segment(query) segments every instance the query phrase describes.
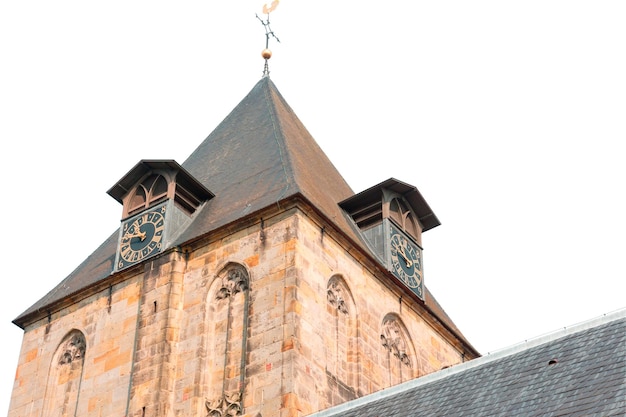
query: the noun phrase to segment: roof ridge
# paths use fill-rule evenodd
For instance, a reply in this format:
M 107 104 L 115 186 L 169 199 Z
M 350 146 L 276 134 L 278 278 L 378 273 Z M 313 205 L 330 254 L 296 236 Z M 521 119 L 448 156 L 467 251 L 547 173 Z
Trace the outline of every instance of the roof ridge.
M 412 390 L 420 386 L 432 383 L 448 377 L 524 351 L 579 332 L 621 320 L 626 320 L 626 307 L 577 324 L 519 343 L 510 347 L 495 351 L 479 358 L 446 368 L 418 378 L 393 386 L 336 406 L 314 413 L 311 417 L 335 416 L 346 411 Z
M 498 349 L 492 352 L 488 352 L 484 357 L 497 355 L 499 357 L 506 356 L 544 344 L 569 335 L 618 320 L 622 319 L 626 319 L 626 307 L 611 312 L 605 313 L 603 315 L 568 326 L 533 337 L 504 348 Z
M 277 91 L 276 87 L 269 77 L 266 77 L 261 80 L 266 82 L 262 83 L 264 101 L 269 110 L 268 113 L 271 119 L 274 137 L 279 153 L 280 160 L 285 179 L 285 187 L 279 196 L 277 196 L 277 201 L 281 200 L 290 188 L 297 183 L 294 179 L 295 172 L 292 163 L 287 147 L 287 140 L 284 134 L 283 127 L 274 101 L 271 96 L 273 92 L 272 90 Z

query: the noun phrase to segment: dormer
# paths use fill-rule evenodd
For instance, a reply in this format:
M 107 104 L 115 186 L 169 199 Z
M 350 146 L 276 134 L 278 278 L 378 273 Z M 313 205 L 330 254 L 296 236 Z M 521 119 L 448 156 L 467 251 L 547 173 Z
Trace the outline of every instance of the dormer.
M 422 238 L 422 233 L 439 225 L 439 221 L 416 187 L 410 185 L 391 178 L 343 201 L 339 205 L 348 214 L 370 248 L 380 260 L 382 264 L 416 295 L 423 300 Z
M 119 240 L 115 268 L 119 270 L 140 262 L 161 252 L 168 247 L 170 243 L 190 222 L 195 212 L 207 201 L 215 196 L 174 160 L 142 160 L 111 188 L 107 193 L 123 205 Z
M 157 204 L 168 199 L 173 201 L 183 211 L 190 215 L 204 202 L 213 198 L 214 194 L 205 187 L 174 160 L 142 160 L 109 190 L 108 194 L 123 205 L 122 219 L 127 218 Z

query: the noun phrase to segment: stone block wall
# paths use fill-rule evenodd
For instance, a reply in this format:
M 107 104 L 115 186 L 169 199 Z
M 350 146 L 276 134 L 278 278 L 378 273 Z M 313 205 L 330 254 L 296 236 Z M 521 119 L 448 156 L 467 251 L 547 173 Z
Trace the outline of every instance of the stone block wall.
M 400 301 L 398 288 L 391 288 L 380 279 L 321 226 L 298 209 L 264 221 L 263 231 L 258 224 L 216 241 L 190 254 L 184 279 L 183 314 L 177 367 L 178 373 L 174 406 L 177 415 L 206 415 L 212 408 L 216 416 L 227 411 L 229 395 L 241 388 L 232 383 L 217 389 L 213 386 L 225 376 L 235 381 L 244 368 L 242 397 L 239 401 L 245 415 L 258 417 L 303 416 L 331 406 L 440 369 L 461 361 L 461 355 L 438 329 L 434 329 L 421 317 L 426 311 L 407 297 Z M 215 296 L 225 271 L 234 266 L 245 269 L 249 282 L 245 365 L 239 369 L 236 355 L 230 355 L 226 352 L 242 345 L 241 337 L 219 338 L 209 330 L 216 301 Z M 242 318 L 232 315 L 230 329 L 238 329 L 233 323 L 242 323 Z M 380 338 L 386 334 L 386 346 Z M 213 369 L 215 361 L 221 364 Z M 239 330 L 229 334 L 242 334 Z
M 322 220 L 293 206 L 248 226 L 215 236 L 191 249 L 182 247 L 146 262 L 144 268 L 133 269 L 122 282 L 63 308 L 48 320 L 32 324 L 26 329 L 17 372 L 9 417 L 52 416 L 123 416 L 144 417 L 244 415 L 254 417 L 300 417 L 460 362 L 463 358 L 444 329 L 431 326 L 426 310 L 397 287 Z
M 132 364 L 140 289 L 139 278 L 130 276 L 126 281 L 84 299 L 53 314 L 47 319 L 32 324 L 25 329 L 15 380 L 8 417 L 55 416 L 100 416 L 125 415 Z

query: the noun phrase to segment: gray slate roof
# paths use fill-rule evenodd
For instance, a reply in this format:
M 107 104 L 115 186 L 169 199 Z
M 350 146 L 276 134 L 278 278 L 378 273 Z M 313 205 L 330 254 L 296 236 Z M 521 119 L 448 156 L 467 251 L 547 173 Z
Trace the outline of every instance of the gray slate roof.
M 173 242 L 173 246 L 185 244 L 270 206 L 296 196 L 307 201 L 357 247 L 376 261 L 376 257 L 370 251 L 338 203 L 355 194 L 287 103 L 269 77 L 263 77 L 248 94 L 181 165 L 198 182 L 215 195 L 196 215 L 189 227 Z M 84 289 L 105 283 L 113 272 L 118 235 L 117 230 L 66 278 L 40 300 L 12 321 L 22 328 L 33 319 L 56 309 L 54 305 L 62 300 L 76 296 Z M 426 306 L 442 323 L 463 340 L 469 351 L 475 351 L 426 288 Z
M 626 310 L 621 310 L 596 320 L 505 350 L 470 361 L 361 398 L 315 414 L 310 417 L 347 417 L 472 416 L 603 416 L 626 416 Z
M 193 223 L 179 239 L 178 244 L 195 238 L 290 197 L 298 195 L 306 199 L 351 239 L 360 241 L 359 237 L 350 226 L 337 203 L 354 194 L 352 190 L 292 110 L 269 77 L 264 77 L 182 164 L 186 170 L 216 195 L 204 210 L 211 215 L 198 215 Z
M 193 221 L 171 246 L 181 245 L 199 238 L 256 212 L 295 196 L 305 199 L 358 246 L 367 251 L 360 237 L 350 225 L 337 203 L 354 193 L 283 98 L 272 81 L 267 77 L 263 77 L 248 94 L 181 165 L 189 173 L 201 184 L 215 195 L 195 216 Z M 119 231 L 115 232 L 66 278 L 50 292 L 13 321 L 22 328 L 31 317 L 46 313 L 48 309 L 54 310 L 53 304 L 73 296 L 82 290 L 107 280 L 114 270 L 114 264 Z

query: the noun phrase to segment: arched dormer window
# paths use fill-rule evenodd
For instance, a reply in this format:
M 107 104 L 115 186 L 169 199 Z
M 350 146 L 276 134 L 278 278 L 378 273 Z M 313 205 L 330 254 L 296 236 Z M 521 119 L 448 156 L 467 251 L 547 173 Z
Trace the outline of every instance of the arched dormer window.
M 142 160 L 113 186 L 107 193 L 123 205 L 122 219 L 126 219 L 168 199 L 173 200 L 176 206 L 188 215 L 192 214 L 206 201 L 215 196 L 200 182 L 173 160 Z
M 130 200 L 128 214 L 129 216 L 139 212 L 164 200 L 167 198 L 168 188 L 168 182 L 162 175 L 156 174 L 152 174 L 146 178 L 143 182 L 136 187 L 134 194 Z
M 405 202 L 398 198 L 394 198 L 390 201 L 389 210 L 389 216 L 401 229 L 415 238 L 419 240 L 421 229 L 413 213 Z

